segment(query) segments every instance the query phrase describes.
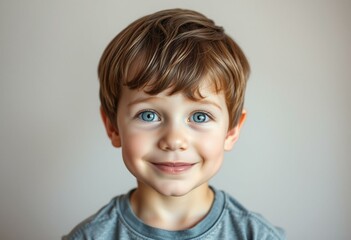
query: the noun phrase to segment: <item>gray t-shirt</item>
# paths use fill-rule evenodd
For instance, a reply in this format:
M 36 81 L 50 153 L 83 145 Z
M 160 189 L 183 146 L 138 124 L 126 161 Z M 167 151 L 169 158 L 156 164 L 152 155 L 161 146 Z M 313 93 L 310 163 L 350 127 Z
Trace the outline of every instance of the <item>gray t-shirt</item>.
M 72 230 L 70 234 L 62 238 L 64 240 L 81 240 L 85 239 L 104 240 L 113 240 L 118 239 L 125 240 L 129 239 L 138 240 L 148 240 L 153 239 L 162 240 L 169 239 L 173 240 L 180 239 L 223 240 L 229 239 L 238 240 L 280 240 L 285 239 L 284 232 L 282 229 L 273 226 L 260 215 L 248 211 L 232 197 L 225 192 L 212 188 L 215 194 L 215 198 L 212 207 L 206 217 L 194 227 L 186 230 L 176 231 L 169 231 L 156 228 L 147 225 L 137 218 L 132 211 L 129 199 L 132 190 L 127 194 L 116 197 L 94 215 L 84 221 Z

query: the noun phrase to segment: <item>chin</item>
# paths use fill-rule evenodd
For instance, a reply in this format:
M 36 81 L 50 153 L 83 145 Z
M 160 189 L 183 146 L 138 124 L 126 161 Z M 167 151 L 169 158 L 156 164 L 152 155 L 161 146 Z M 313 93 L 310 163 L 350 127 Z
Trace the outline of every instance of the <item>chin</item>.
M 156 191 L 157 191 L 161 194 L 168 197 L 180 197 L 185 195 L 189 193 L 192 190 L 178 189 L 169 188 L 167 189 L 156 189 Z
M 196 186 L 191 186 L 183 184 L 165 184 L 165 185 L 158 187 L 153 188 L 159 193 L 165 196 L 172 197 L 181 197 L 186 195 L 198 187 Z

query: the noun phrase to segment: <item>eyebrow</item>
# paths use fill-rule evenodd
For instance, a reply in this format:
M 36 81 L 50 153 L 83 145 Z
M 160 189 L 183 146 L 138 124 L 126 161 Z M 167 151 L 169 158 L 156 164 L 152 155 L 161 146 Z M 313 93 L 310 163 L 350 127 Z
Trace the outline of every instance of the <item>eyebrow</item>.
M 129 103 L 128 102 L 128 106 L 130 106 L 140 103 L 149 101 L 153 99 L 157 99 L 159 97 L 153 96 L 148 96 L 146 97 L 140 97 L 134 100 Z
M 155 99 L 162 99 L 156 96 L 148 96 L 146 97 L 140 97 L 134 100 L 129 103 L 128 102 L 128 107 L 129 107 L 136 104 L 146 102 Z M 215 102 L 210 100 L 202 99 L 201 99 L 197 101 L 191 101 L 194 102 L 209 105 L 211 105 L 219 109 L 220 110 L 222 110 L 221 106 Z
M 197 102 L 205 104 L 212 105 L 219 109 L 220 110 L 222 110 L 221 106 L 215 102 L 209 100 L 203 99 L 201 100 L 195 102 Z

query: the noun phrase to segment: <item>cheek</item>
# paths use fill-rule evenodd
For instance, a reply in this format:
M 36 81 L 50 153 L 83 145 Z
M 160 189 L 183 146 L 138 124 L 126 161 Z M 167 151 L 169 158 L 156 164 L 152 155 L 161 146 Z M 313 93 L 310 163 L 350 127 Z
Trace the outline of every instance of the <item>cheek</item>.
M 211 134 L 206 136 L 207 137 L 202 137 L 200 138 L 201 140 L 198 145 L 201 150 L 201 155 L 208 159 L 219 160 L 217 159 L 222 158 L 224 150 L 224 138 L 223 134 L 215 133 Z
M 139 158 L 146 154 L 152 144 L 152 139 L 149 134 L 144 134 L 140 132 L 127 131 L 122 134 L 121 133 L 122 143 L 122 150 L 123 158 L 129 161 L 134 159 L 135 158 Z

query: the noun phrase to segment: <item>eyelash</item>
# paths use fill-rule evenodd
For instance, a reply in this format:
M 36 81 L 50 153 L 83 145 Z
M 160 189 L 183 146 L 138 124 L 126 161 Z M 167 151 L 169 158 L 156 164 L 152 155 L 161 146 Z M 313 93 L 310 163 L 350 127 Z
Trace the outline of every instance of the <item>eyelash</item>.
M 213 116 L 208 112 L 201 110 L 197 110 L 193 112 L 190 117 L 188 121 L 190 122 L 194 122 L 196 124 L 206 123 L 210 121 L 214 120 Z M 191 118 L 194 117 L 195 114 L 201 114 L 205 115 L 207 119 L 205 120 L 207 121 L 201 122 L 192 121 Z
M 187 120 L 188 122 L 192 122 L 196 124 L 206 123 L 215 119 L 214 118 L 209 112 L 201 110 L 195 110 L 197 111 L 193 111 L 190 116 Z M 155 114 L 157 118 L 157 121 L 160 121 L 161 119 L 160 115 L 155 111 L 151 109 L 146 109 L 142 110 L 137 113 L 135 118 L 137 118 L 142 121 L 147 122 L 157 122 L 152 120 L 155 120 L 153 119 L 150 121 L 146 121 L 148 120 L 143 119 L 142 114 L 149 112 Z M 198 122 L 191 120 L 194 115 L 196 114 L 203 114 L 207 118 L 206 121 L 202 122 Z
M 148 122 L 156 122 L 152 120 L 155 120 L 153 119 L 150 121 L 146 121 L 148 120 L 143 119 L 142 114 L 149 112 L 155 114 L 156 118 L 157 116 L 157 121 L 160 121 L 160 117 L 158 113 L 155 111 L 150 109 L 147 109 L 140 111 L 136 114 L 136 118 L 140 119 L 141 121 Z

